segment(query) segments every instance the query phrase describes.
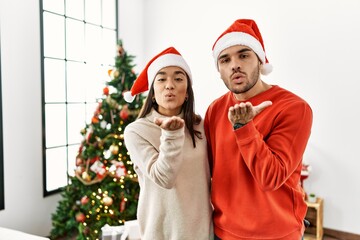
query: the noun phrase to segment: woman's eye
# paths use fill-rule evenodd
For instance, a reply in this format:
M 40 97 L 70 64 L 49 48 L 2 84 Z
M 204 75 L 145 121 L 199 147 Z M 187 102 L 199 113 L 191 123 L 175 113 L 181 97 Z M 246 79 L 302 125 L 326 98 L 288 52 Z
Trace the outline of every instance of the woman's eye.
M 163 78 L 158 78 L 157 81 L 165 81 L 165 79 Z
M 180 78 L 175 78 L 176 81 L 182 81 L 184 79 Z

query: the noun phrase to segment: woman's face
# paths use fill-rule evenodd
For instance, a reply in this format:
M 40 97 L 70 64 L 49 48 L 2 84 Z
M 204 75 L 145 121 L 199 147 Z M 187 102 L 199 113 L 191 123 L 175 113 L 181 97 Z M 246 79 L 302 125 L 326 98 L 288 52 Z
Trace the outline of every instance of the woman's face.
M 175 66 L 170 66 L 160 69 L 155 77 L 154 82 L 154 91 L 155 99 L 158 105 L 158 112 L 163 115 L 168 116 L 172 116 L 180 114 L 182 106 L 187 96 L 187 88 L 188 84 L 186 72 L 182 68 Z

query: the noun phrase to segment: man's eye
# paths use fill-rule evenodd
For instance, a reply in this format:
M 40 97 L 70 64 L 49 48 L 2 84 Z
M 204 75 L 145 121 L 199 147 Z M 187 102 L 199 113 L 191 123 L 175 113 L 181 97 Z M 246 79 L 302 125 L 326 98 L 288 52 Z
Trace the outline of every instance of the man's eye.
M 221 59 L 220 60 L 219 62 L 221 63 L 221 64 L 229 62 L 229 59 L 225 58 Z
M 165 81 L 165 79 L 163 78 L 158 78 L 157 81 Z
M 183 81 L 183 78 L 175 78 L 176 81 Z
M 248 57 L 248 54 L 240 54 L 240 58 L 243 59 Z

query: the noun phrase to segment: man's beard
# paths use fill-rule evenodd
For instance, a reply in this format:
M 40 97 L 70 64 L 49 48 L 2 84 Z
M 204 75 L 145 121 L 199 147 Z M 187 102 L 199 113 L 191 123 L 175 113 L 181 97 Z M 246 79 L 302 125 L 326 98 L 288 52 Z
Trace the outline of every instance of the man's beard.
M 251 89 L 252 89 L 259 79 L 260 73 L 260 65 L 258 65 L 258 67 L 250 74 L 249 81 L 242 89 L 240 89 L 232 88 L 231 90 L 230 86 L 227 86 L 228 89 L 232 92 L 236 94 L 240 94 L 245 93 Z

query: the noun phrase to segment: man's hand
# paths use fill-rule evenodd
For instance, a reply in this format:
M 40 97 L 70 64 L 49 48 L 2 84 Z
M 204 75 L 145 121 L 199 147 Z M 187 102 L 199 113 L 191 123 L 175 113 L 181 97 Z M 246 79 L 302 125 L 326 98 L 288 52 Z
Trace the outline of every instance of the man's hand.
M 177 130 L 183 127 L 184 127 L 185 123 L 183 119 L 179 117 L 175 116 L 167 118 L 155 118 L 154 123 L 158 125 L 161 129 L 172 131 Z
M 272 101 L 265 101 L 260 104 L 256 106 L 253 106 L 250 102 L 240 103 L 230 107 L 228 113 L 228 118 L 230 122 L 231 122 L 233 126 L 236 122 L 237 123 L 245 124 L 251 121 L 257 115 L 266 108 L 272 105 Z

